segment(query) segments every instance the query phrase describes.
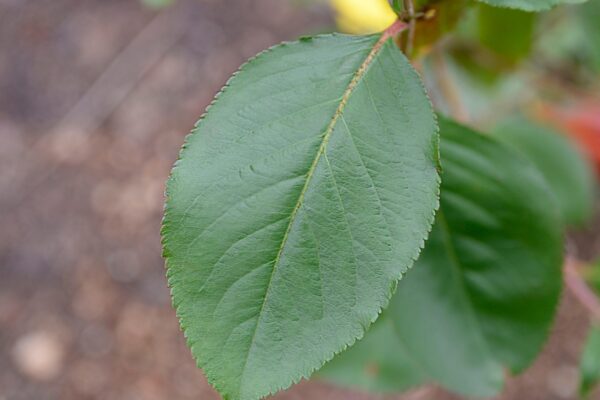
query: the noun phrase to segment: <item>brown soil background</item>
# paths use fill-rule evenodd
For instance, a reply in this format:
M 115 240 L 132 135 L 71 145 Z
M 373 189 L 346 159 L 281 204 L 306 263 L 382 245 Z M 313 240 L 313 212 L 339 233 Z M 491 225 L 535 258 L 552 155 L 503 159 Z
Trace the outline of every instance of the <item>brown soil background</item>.
M 219 399 L 192 361 L 171 308 L 160 254 L 159 231 L 163 198 L 163 186 L 185 134 L 232 72 L 246 59 L 272 44 L 332 27 L 328 8 L 315 2 L 274 0 L 183 0 L 160 14 L 143 7 L 135 0 L 0 0 L 0 400 L 89 399 L 118 400 Z M 588 322 L 586 314 L 570 296 L 565 293 L 554 332 L 541 357 L 527 373 L 511 380 L 501 400 L 574 400 L 578 377 L 578 355 Z M 310 399 L 381 399 L 385 397 L 358 394 L 316 382 L 304 382 L 274 397 L 281 400 Z M 585 233 L 574 240 L 582 257 L 591 257 L 598 247 L 597 235 Z M 396 399 L 455 399 L 435 387 L 427 387 Z

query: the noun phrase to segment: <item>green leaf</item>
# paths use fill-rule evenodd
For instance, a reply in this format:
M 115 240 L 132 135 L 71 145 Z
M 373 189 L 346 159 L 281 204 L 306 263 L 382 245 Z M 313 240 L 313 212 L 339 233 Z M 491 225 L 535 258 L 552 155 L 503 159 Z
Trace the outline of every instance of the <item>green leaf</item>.
M 339 384 L 380 391 L 403 390 L 433 379 L 451 390 L 470 396 L 489 396 L 498 392 L 502 386 L 505 366 L 517 373 L 525 368 L 535 356 L 544 341 L 555 311 L 561 284 L 561 225 L 547 187 L 535 168 L 508 146 L 441 118 L 443 176 L 441 206 L 432 234 L 414 270 L 400 282 L 390 307 L 361 341 L 338 356 L 318 374 Z
M 435 2 L 422 9 L 435 17 L 429 19 L 425 18 L 417 21 L 414 39 L 414 54 L 416 55 L 425 53 L 437 42 L 446 34 L 454 30 L 463 17 L 466 9 L 469 4 L 469 0 L 456 0 L 452 1 Z M 408 39 L 408 35 L 402 35 L 403 43 Z
M 247 63 L 231 81 L 189 137 L 169 180 L 162 236 L 174 306 L 197 363 L 224 399 L 254 400 L 287 387 L 310 374 L 361 336 L 387 304 L 398 280 L 417 257 L 429 231 L 438 202 L 438 138 L 435 117 L 418 76 L 390 38 L 381 35 L 367 36 L 323 35 L 277 46 Z
M 580 366 L 581 377 L 580 388 L 580 394 L 583 396 L 587 396 L 590 392 L 600 381 L 600 327 L 594 326 L 589 331 L 583 351 Z
M 556 196 L 565 224 L 572 225 L 582 225 L 591 218 L 593 211 L 595 186 L 594 174 L 589 164 L 575 146 L 564 136 L 548 127 L 531 122 L 523 118 L 514 118 L 501 124 L 494 129 L 494 135 L 501 140 L 513 146 L 533 162 L 542 174 Z
M 600 21 L 600 1 L 594 0 L 595 1 L 590 1 L 578 8 L 579 22 L 585 33 L 585 39 L 583 44 L 586 48 L 591 66 L 596 71 L 600 71 L 600 24 L 597 22 Z
M 400 14 L 403 12 L 404 8 L 403 4 L 401 4 L 400 0 L 392 0 L 391 2 L 391 6 L 395 13 Z
M 587 0 L 478 0 L 495 7 L 511 8 L 526 11 L 538 12 L 551 9 L 555 6 L 562 4 L 569 4 L 585 2 Z M 511 26 L 507 26 L 507 31 L 510 30 Z
M 362 339 L 349 349 L 340 354 L 327 364 L 318 372 L 317 377 L 327 380 L 342 386 L 361 389 L 373 392 L 389 393 L 403 391 L 424 383 L 427 377 L 409 357 L 399 336 L 396 331 L 393 323 L 384 313 L 369 330 Z
M 562 242 L 562 227 L 553 197 L 536 168 L 509 147 L 452 122 L 440 120 L 442 160 L 444 169 L 440 210 L 426 247 L 414 268 L 400 283 L 387 314 L 393 321 L 409 356 L 429 376 L 451 390 L 470 396 L 491 396 L 501 389 L 505 367 L 514 372 L 523 371 L 535 357 L 545 340 L 554 316 L 561 288 Z
M 511 63 L 518 61 L 528 55 L 531 49 L 533 41 L 533 36 L 537 14 L 514 9 L 492 7 L 483 3 L 478 5 L 478 32 L 481 43 L 497 55 L 501 56 L 504 61 Z
M 580 271 L 584 279 L 591 289 L 595 292 L 597 296 L 600 296 L 600 260 L 596 259 L 588 264 L 586 269 L 585 267 Z

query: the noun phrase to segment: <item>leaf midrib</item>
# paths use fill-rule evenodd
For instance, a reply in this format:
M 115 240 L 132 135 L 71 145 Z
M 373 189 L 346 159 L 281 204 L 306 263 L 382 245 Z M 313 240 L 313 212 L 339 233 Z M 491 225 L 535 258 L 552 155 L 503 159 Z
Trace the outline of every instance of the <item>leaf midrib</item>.
M 240 395 L 243 387 L 244 378 L 247 368 L 247 364 L 255 344 L 256 334 L 262 318 L 265 304 L 267 303 L 268 297 L 272 286 L 272 282 L 288 239 L 291 230 L 298 212 L 302 205 L 306 193 L 317 165 L 324 153 L 330 138 L 335 128 L 338 121 L 342 116 L 346 106 L 355 89 L 361 81 L 370 66 L 390 36 L 384 33 L 375 44 L 365 59 L 357 70 L 341 98 L 340 103 L 323 135 L 323 139 L 315 157 L 306 175 L 306 180 L 291 214 L 290 219 L 275 259 L 263 301 L 260 308 L 257 321 L 244 364 L 240 381 Z

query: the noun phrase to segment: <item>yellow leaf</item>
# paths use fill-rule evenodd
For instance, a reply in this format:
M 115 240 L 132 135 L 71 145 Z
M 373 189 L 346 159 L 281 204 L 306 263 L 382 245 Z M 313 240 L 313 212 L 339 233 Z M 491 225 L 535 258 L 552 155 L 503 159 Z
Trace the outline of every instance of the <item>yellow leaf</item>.
M 333 8 L 336 12 L 336 21 L 340 30 L 349 33 L 361 34 L 378 32 L 382 31 L 391 25 L 397 19 L 396 15 L 387 0 L 330 0 Z

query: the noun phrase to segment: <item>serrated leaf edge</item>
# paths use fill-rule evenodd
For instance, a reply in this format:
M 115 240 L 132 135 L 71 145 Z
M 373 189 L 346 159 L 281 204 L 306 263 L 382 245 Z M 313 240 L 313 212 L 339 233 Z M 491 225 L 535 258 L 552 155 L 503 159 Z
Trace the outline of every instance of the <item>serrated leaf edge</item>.
M 187 328 L 182 319 L 179 309 L 179 305 L 174 296 L 169 272 L 171 255 L 166 242 L 166 232 L 169 227 L 166 222 L 169 214 L 169 188 L 173 181 L 173 175 L 186 151 L 191 136 L 195 134 L 198 128 L 210 110 L 212 106 L 216 104 L 220 97 L 230 86 L 237 76 L 256 60 L 281 47 L 318 38 L 341 36 L 356 36 L 336 33 L 304 37 L 300 40 L 291 42 L 283 42 L 273 46 L 259 53 L 242 64 L 237 71 L 233 73 L 205 110 L 190 133 L 185 137 L 182 147 L 169 175 L 164 194 L 165 198 L 164 209 L 160 232 L 161 236 L 162 256 L 165 260 L 166 273 L 172 301 L 172 305 L 176 312 L 176 316 L 189 348 L 198 368 L 202 369 L 208 382 L 221 394 L 224 400 L 235 400 L 233 396 L 224 394 L 218 379 L 204 368 L 205 363 L 199 358 L 195 356 L 191 339 L 187 333 Z M 374 317 L 358 336 L 345 345 L 338 351 L 326 356 L 320 365 L 300 373 L 298 377 L 292 378 L 286 383 L 272 389 L 267 393 L 254 399 L 258 400 L 275 394 L 296 384 L 309 377 L 337 355 L 354 345 L 358 340 L 362 339 L 369 328 L 379 317 L 384 309 L 388 306 L 391 298 L 395 292 L 399 281 L 413 266 L 419 256 L 432 229 L 436 214 L 440 204 L 441 165 L 439 128 L 437 114 L 433 112 L 433 106 L 419 73 L 413 67 L 412 72 L 418 77 L 422 89 L 434 117 L 436 127 L 434 149 L 435 162 L 437 167 L 436 182 L 435 205 L 428 222 L 428 229 L 425 236 L 421 241 L 405 270 L 397 279 L 391 283 L 385 301 L 381 306 Z M 367 71 L 370 64 L 386 42 L 392 39 L 383 32 L 380 39 L 375 45 L 359 69 L 344 93 L 347 102 L 353 90 Z M 338 117 L 339 106 L 334 116 L 335 119 L 340 118 Z M 330 127 L 335 127 L 335 120 L 331 120 Z M 359 72 L 363 73 L 356 79 Z M 365 64 L 368 59 L 369 63 Z

